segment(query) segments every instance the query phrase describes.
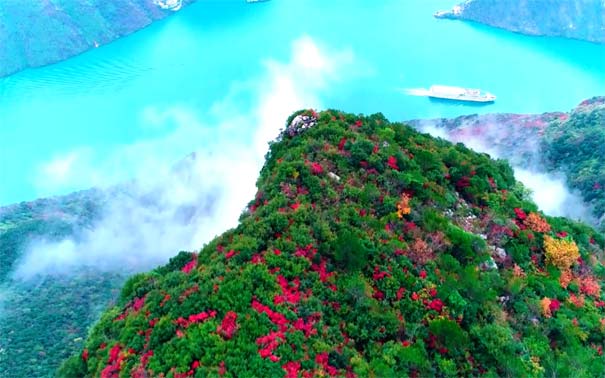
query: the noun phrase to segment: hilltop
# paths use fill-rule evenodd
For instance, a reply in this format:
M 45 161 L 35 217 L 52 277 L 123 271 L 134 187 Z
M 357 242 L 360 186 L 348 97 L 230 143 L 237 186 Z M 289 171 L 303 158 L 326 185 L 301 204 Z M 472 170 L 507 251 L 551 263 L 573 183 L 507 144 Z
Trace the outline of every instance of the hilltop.
M 512 1 L 490 0 L 468 0 L 456 6 L 451 11 L 437 12 L 436 17 L 474 21 L 515 32 L 531 35 L 561 37 L 577 39 L 598 43 L 605 43 L 605 3 L 600 0 L 559 0 L 546 3 L 540 0 L 524 0 Z
M 602 291 L 604 236 L 586 225 L 542 214 L 513 176 L 509 163 L 421 133 L 406 125 L 388 122 L 382 115 L 362 116 L 330 110 L 321 112 L 305 111 L 292 115 L 279 139 L 272 143 L 257 184 L 258 191 L 234 228 L 226 231 L 197 252 L 181 252 L 166 265 L 128 279 L 116 305 L 106 311 L 90 333 L 83 349 L 63 364 L 59 376 L 143 377 L 268 376 L 304 377 L 319 376 L 550 376 L 599 376 L 605 374 L 604 340 L 605 303 Z
M 132 33 L 173 13 L 161 9 L 151 0 L 84 0 L 80 1 L 66 0 L 51 1 L 32 0 L 30 1 L 4 1 L 0 2 L 0 73 L 0 77 L 6 76 L 26 68 L 43 66 L 61 61 L 84 52 L 92 48 L 109 43 L 119 38 Z M 195 0 L 183 0 L 184 6 Z

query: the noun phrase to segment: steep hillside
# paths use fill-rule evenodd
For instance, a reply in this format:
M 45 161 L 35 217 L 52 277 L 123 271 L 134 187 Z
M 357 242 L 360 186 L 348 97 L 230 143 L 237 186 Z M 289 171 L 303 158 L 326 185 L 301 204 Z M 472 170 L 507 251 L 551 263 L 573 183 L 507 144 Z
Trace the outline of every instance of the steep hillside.
M 597 97 L 584 101 L 566 117 L 555 119 L 546 130 L 543 142 L 543 149 L 546 153 L 545 160 L 550 169 L 561 171 L 565 173 L 571 186 L 580 190 L 586 201 L 594 206 L 595 213 L 601 224 L 605 225 L 605 97 Z
M 448 139 L 461 143 L 481 144 L 483 148 L 494 152 L 520 166 L 540 166 L 551 172 L 558 172 L 564 175 L 569 186 L 579 191 L 586 203 L 593 207 L 596 225 L 605 226 L 605 97 L 595 97 L 584 101 L 569 113 L 557 112 L 538 114 L 494 114 L 461 116 L 453 119 L 413 120 L 408 123 L 421 129 L 428 126 L 446 131 Z
M 81 53 L 98 45 L 102 45 L 143 28 L 154 21 L 169 16 L 172 12 L 163 10 L 151 0 L 114 0 L 110 1 L 100 0 L 56 0 L 52 1 L 34 0 L 23 1 L 9 0 L 0 2 L 0 65 L 0 77 L 5 76 L 29 67 L 37 67 L 57 62 Z M 195 0 L 183 0 L 184 5 Z
M 81 348 L 89 326 L 98 319 L 99 314 L 118 294 L 117 290 L 125 280 L 125 274 L 104 272 L 88 269 L 81 269 L 68 276 L 55 276 L 35 277 L 29 281 L 13 280 L 12 274 L 30 243 L 38 239 L 60 240 L 90 226 L 98 216 L 102 195 L 97 191 L 84 191 L 67 196 L 40 200 L 0 208 L 0 376 L 8 378 L 33 377 L 50 377 L 63 360 Z
M 162 268 L 132 277 L 123 288 L 118 304 L 107 311 L 91 332 L 82 351 L 63 364 L 59 376 L 204 377 L 208 376 L 251 377 L 374 376 L 378 377 L 473 376 L 603 376 L 604 370 L 605 303 L 602 291 L 604 237 L 589 227 L 560 218 L 545 217 L 524 195 L 508 164 L 415 131 L 406 125 L 390 123 L 380 114 L 367 117 L 331 111 L 307 111 L 291 116 L 279 141 L 272 144 L 257 184 L 259 190 L 235 228 L 227 231 L 196 253 L 182 252 Z
M 552 36 L 579 39 L 599 43 L 605 43 L 605 3 L 601 0 L 559 0 L 555 1 L 531 0 L 516 0 L 512 1 L 494 0 L 467 0 L 449 11 L 436 13 L 436 17 L 458 19 L 474 21 L 512 31 L 530 35 Z

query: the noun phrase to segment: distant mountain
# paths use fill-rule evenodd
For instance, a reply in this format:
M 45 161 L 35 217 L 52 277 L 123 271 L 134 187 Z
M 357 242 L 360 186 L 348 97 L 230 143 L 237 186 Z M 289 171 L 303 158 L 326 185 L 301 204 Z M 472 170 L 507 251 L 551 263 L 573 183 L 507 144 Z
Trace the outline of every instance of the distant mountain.
M 105 312 L 89 334 L 83 348 L 62 366 L 59 377 L 372 377 L 595 377 L 605 375 L 604 337 L 605 309 L 603 253 L 605 238 L 589 226 L 566 219 L 545 216 L 527 196 L 507 162 L 419 132 L 404 124 L 388 122 L 381 114 L 365 116 L 330 110 L 318 112 L 307 110 L 292 114 L 282 135 L 272 144 L 257 184 L 258 190 L 235 228 L 226 230 L 197 253 L 181 252 L 167 264 L 148 273 L 135 275 L 125 284 L 117 304 Z
M 8 75 L 29 67 L 37 67 L 61 61 L 100 45 L 106 44 L 140 29 L 171 14 L 171 11 L 163 10 L 151 0 L 55 0 L 51 1 L 39 0 L 2 0 L 0 4 L 0 77 Z M 196 0 L 183 0 L 184 6 Z
M 508 113 L 462 116 L 450 119 L 416 120 L 409 121 L 410 124 L 421 129 L 427 126 L 434 127 L 445 132 L 449 140 L 465 143 L 480 142 L 482 146 L 517 165 L 526 166 L 538 165 L 550 172 L 561 172 L 566 178 L 567 183 L 571 188 L 579 190 L 586 203 L 593 207 L 597 225 L 605 227 L 605 97 L 595 97 L 584 101 L 569 113 L 553 112 L 538 114 L 514 114 Z
M 22 203 L 0 208 L 0 376 L 4 378 L 39 377 L 51 377 L 60 362 L 81 347 L 82 340 L 87 334 L 88 326 L 96 320 L 99 314 L 117 294 L 117 290 L 124 282 L 126 275 L 97 271 L 93 269 L 82 269 L 68 276 L 43 276 L 24 282 L 12 279 L 11 275 L 31 242 L 41 239 L 59 241 L 75 235 L 81 230 L 89 227 L 98 218 L 103 195 L 94 189 L 65 196 Z M 84 256 L 87 251 L 78 251 Z
M 599 43 L 605 43 L 605 0 L 555 0 L 551 1 L 537 0 L 468 0 L 456 6 L 450 11 L 443 11 L 436 13 L 436 17 L 457 19 L 474 21 L 515 32 L 531 35 L 563 37 L 584 40 Z
M 24 377 L 51 378 L 62 361 L 81 348 L 89 328 L 103 311 L 117 299 L 119 290 L 128 276 L 142 269 L 146 270 L 166 262 L 178 243 L 184 242 L 185 236 L 194 234 L 216 210 L 216 196 L 204 190 L 183 191 L 183 188 L 195 188 L 204 177 L 197 168 L 204 163 L 193 152 L 179 161 L 156 182 L 148 179 L 143 182 L 132 180 L 111 188 L 86 190 L 71 194 L 0 207 L 0 378 L 20 378 Z M 132 252 L 131 247 L 139 247 L 145 243 L 149 246 L 142 252 Z M 28 258 L 34 250 L 44 252 Z

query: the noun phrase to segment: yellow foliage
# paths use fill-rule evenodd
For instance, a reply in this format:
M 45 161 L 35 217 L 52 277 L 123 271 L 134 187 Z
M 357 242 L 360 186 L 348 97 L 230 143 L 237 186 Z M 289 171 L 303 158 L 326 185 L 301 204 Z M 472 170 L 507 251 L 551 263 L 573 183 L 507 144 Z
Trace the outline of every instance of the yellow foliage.
M 409 214 L 411 213 L 411 209 L 409 203 L 410 199 L 411 199 L 406 193 L 402 194 L 401 199 L 398 203 L 397 206 L 397 214 L 399 218 L 403 218 L 404 215 Z
M 551 263 L 563 271 L 569 270 L 572 265 L 579 257 L 579 249 L 573 240 L 555 239 L 547 235 L 544 238 L 544 246 L 547 263 Z
M 535 232 L 545 233 L 550 231 L 551 229 L 550 225 L 538 214 L 532 211 L 527 217 L 523 223 L 530 229 Z

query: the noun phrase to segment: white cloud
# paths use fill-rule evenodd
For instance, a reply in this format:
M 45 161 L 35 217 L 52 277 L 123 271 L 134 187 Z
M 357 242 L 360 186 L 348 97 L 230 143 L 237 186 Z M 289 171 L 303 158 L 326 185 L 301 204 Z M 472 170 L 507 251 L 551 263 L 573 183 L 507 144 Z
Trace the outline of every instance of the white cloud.
M 293 42 L 291 60 L 285 63 L 269 59 L 264 62 L 265 73 L 244 83 L 234 83 L 230 94 L 207 109 L 206 113 L 176 105 L 165 108 L 149 107 L 142 111 L 141 122 L 165 133 L 161 136 L 122 146 L 102 155 L 86 148 L 71 151 L 42 166 L 37 184 L 41 191 L 112 185 L 137 177 L 120 191 L 113 191 L 101 221 L 95 227 L 72 238 L 58 242 L 39 240 L 32 244 L 16 272 L 16 277 L 27 278 L 37 274 L 70 272 L 74 267 L 85 266 L 111 270 L 127 267 L 134 270 L 144 270 L 163 262 L 180 250 L 195 250 L 218 234 L 235 225 L 247 202 L 252 199 L 256 190 L 255 183 L 270 141 L 274 139 L 290 114 L 297 109 L 321 107 L 321 92 L 347 72 L 353 61 L 353 54 L 349 51 L 329 52 L 309 37 L 303 37 Z M 244 110 L 238 100 L 249 96 L 251 106 Z M 196 153 L 175 166 L 174 162 L 191 151 Z

